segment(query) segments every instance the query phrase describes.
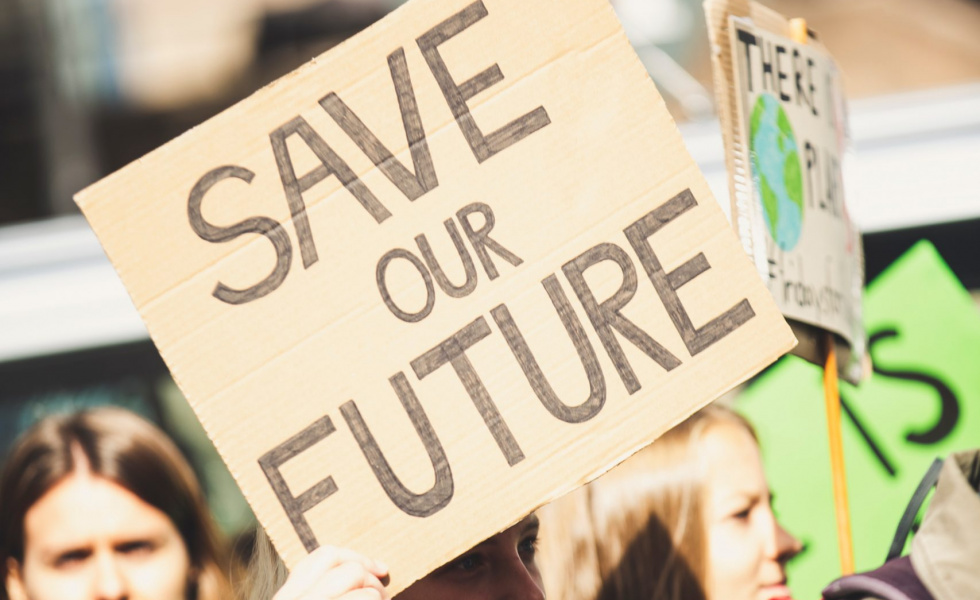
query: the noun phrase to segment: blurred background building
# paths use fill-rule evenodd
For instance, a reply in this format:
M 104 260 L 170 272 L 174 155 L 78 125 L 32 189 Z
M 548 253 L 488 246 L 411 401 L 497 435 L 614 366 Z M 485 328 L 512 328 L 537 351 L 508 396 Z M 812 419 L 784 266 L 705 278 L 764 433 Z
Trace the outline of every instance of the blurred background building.
M 128 406 L 163 425 L 187 451 L 205 482 L 217 517 L 230 534 L 245 530 L 253 517 L 157 354 L 129 298 L 71 199 L 73 193 L 137 158 L 323 52 L 398 7 L 400 0 L 0 0 L 0 456 L 16 434 L 39 416 L 67 406 L 112 403 Z M 764 0 L 786 16 L 803 16 L 840 63 L 849 95 L 859 167 L 851 210 L 863 230 L 869 280 L 918 239 L 930 238 L 968 289 L 980 290 L 980 35 L 980 3 L 976 0 Z M 689 147 L 723 206 L 728 196 L 721 137 L 715 117 L 706 27 L 700 3 L 693 0 L 614 0 L 614 5 L 634 46 L 679 123 Z

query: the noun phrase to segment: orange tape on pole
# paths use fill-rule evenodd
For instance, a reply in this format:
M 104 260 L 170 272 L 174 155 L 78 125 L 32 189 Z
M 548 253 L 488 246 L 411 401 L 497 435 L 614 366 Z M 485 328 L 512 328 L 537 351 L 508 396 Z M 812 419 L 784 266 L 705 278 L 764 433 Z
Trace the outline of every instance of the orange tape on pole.
M 808 28 L 806 20 L 803 18 L 794 18 L 789 20 L 790 34 L 791 38 L 796 42 L 800 44 L 808 44 Z

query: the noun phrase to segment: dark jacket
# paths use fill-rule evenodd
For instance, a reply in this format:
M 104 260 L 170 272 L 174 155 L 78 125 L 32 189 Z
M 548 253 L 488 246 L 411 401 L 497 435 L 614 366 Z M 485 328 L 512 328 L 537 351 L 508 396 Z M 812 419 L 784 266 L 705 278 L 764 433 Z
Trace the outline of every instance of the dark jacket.
M 952 454 L 944 463 L 933 497 L 920 528 L 913 538 L 910 555 L 889 561 L 873 571 L 843 577 L 830 584 L 823 592 L 825 600 L 962 600 L 980 598 L 980 474 L 980 449 Z

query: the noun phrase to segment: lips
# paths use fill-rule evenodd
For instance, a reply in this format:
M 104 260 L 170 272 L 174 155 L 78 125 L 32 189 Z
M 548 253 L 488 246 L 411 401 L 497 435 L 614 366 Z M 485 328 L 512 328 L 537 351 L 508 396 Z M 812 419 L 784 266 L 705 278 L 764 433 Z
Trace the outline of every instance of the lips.
M 761 591 L 759 596 L 761 600 L 792 600 L 792 595 L 788 587 L 783 582 L 778 584 L 764 586 Z

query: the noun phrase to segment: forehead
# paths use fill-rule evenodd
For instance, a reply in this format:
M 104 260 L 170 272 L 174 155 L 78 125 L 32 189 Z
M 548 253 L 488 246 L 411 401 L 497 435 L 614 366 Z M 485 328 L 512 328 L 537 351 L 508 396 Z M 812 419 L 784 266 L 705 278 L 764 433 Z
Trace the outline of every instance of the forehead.
M 757 442 L 745 428 L 738 424 L 724 422 L 712 426 L 706 431 L 700 447 L 702 463 L 705 471 L 707 487 L 713 496 L 722 493 L 757 492 L 767 488 Z
M 497 545 L 506 547 L 519 542 L 521 537 L 527 532 L 531 530 L 536 530 L 539 526 L 539 519 L 534 512 L 509 528 L 491 537 L 474 547 L 474 549 Z
M 71 545 L 80 545 L 108 542 L 122 538 L 156 535 L 176 529 L 165 514 L 115 482 L 83 470 L 71 473 L 46 492 L 25 514 L 25 552 L 35 549 L 48 549 Z

